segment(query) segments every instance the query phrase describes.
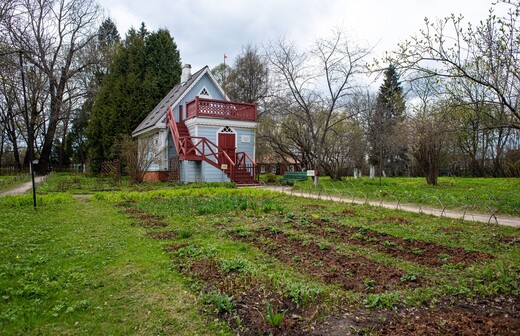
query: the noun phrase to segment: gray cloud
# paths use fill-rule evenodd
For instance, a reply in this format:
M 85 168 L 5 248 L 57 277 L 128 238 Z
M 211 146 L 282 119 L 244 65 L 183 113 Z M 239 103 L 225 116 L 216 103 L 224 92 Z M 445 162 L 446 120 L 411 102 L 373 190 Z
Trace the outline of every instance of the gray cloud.
M 212 67 L 222 62 L 224 53 L 228 55 L 229 63 L 239 53 L 242 46 L 252 44 L 262 45 L 275 38 L 284 35 L 302 45 L 307 45 L 318 37 L 322 37 L 336 27 L 342 27 L 349 32 L 351 38 L 373 46 L 377 44 L 376 54 L 393 48 L 398 43 L 422 28 L 425 15 L 432 19 L 445 17 L 453 13 L 461 13 L 474 22 L 485 18 L 491 5 L 491 0 L 440 0 L 427 2 L 422 0 L 404 0 L 396 1 L 374 0 L 357 1 L 347 0 L 222 0 L 173 0 L 169 1 L 153 0 L 142 1 L 136 0 L 98 0 L 116 22 L 123 37 L 130 26 L 138 27 L 142 21 L 151 29 L 167 28 L 174 38 L 180 51 L 183 63 L 192 63 L 195 70 L 205 65 Z

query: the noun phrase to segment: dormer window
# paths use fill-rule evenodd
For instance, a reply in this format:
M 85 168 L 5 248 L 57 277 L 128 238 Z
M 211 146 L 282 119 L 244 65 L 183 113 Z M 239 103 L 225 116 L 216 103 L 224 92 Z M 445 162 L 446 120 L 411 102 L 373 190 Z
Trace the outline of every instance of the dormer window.
M 206 98 L 211 98 L 211 96 L 206 88 L 207 87 L 203 87 L 199 94 L 199 97 Z

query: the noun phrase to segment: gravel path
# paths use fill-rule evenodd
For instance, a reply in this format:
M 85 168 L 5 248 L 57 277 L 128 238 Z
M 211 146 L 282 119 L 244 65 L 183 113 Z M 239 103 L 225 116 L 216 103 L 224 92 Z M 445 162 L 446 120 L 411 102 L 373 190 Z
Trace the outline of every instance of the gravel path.
M 2 192 L 0 192 L 0 197 L 6 196 L 9 195 L 18 195 L 26 193 L 30 190 L 32 189 L 32 181 L 30 181 L 16 186 L 11 189 L 6 190 Z M 46 176 L 35 176 L 35 184 L 37 185 L 42 182 L 46 179 Z
M 520 217 L 515 217 L 507 215 L 498 215 L 471 213 L 465 213 L 460 211 L 444 209 L 446 210 L 408 204 L 399 204 L 390 202 L 370 201 L 366 201 L 359 199 L 347 198 L 349 199 L 325 195 L 319 195 L 307 193 L 302 191 L 294 192 L 290 187 L 276 186 L 268 186 L 262 188 L 296 196 L 328 200 L 339 202 L 363 204 L 366 203 L 375 206 L 380 206 L 392 209 L 398 209 L 411 212 L 430 214 L 436 216 L 475 221 L 492 224 L 496 224 L 515 227 L 520 227 Z

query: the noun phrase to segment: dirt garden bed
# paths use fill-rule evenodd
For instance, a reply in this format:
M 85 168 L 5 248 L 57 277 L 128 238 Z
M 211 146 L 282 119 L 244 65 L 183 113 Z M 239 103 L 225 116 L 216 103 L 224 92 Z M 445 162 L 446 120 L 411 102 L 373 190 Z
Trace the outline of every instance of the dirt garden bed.
M 202 282 L 202 294 L 207 296 L 224 294 L 232 299 L 234 308 L 229 311 L 223 311 L 213 308 L 210 312 L 222 320 L 226 320 L 232 329 L 245 336 L 254 335 L 268 335 L 272 333 L 276 335 L 302 335 L 310 331 L 315 317 L 319 311 L 319 306 L 315 305 L 308 308 L 300 307 L 279 291 L 275 291 L 272 285 L 265 281 L 251 277 L 246 274 L 228 273 L 223 272 L 215 261 L 203 259 L 194 261 L 182 272 L 188 276 L 193 277 Z M 271 326 L 267 319 L 267 303 L 271 306 L 273 310 L 284 314 L 281 324 L 277 327 Z
M 351 312 L 335 313 L 328 319 L 317 325 L 316 329 L 308 335 L 315 336 L 376 335 L 382 336 L 453 335 L 475 335 L 480 336 L 495 335 L 510 336 L 517 335 L 520 328 L 520 299 L 517 297 L 513 299 L 499 296 L 472 302 L 464 299 L 456 300 L 452 298 L 446 298 L 437 303 L 432 307 L 417 307 L 401 308 L 393 311 L 377 310 L 367 310 Z
M 225 271 L 220 264 L 211 257 L 182 255 L 182 249 L 198 248 L 187 241 L 179 240 L 165 248 L 182 274 L 189 279 L 199 293 L 203 305 L 202 312 L 212 320 L 225 321 L 234 334 L 241 335 L 346 335 L 517 335 L 520 328 L 520 300 L 518 296 L 482 298 L 471 301 L 466 298 L 448 297 L 428 302 L 428 306 L 406 307 L 399 304 L 388 310 L 362 308 L 362 304 L 338 306 L 327 303 L 325 298 L 318 296 L 306 305 L 295 303 L 283 288 L 277 287 L 262 275 L 245 272 Z M 323 283 L 337 285 L 345 290 L 360 293 L 364 296 L 384 294 L 389 291 L 408 290 L 429 285 L 428 280 L 418 276 L 411 279 L 406 272 L 355 253 L 336 249 L 331 241 L 370 248 L 397 258 L 430 267 L 437 268 L 450 263 L 468 265 L 493 258 L 489 254 L 423 241 L 397 237 L 364 227 L 343 226 L 326 220 L 315 218 L 286 221 L 292 229 L 286 230 L 274 226 L 248 231 L 227 226 L 227 232 L 232 239 L 247 243 L 303 274 L 311 275 Z M 156 231 L 156 228 L 169 225 L 163 217 L 129 207 L 122 211 L 136 220 L 136 225 L 145 227 L 150 238 L 160 240 L 172 240 L 179 239 L 176 231 Z M 283 312 L 284 316 L 280 325 L 276 328 L 268 322 L 267 304 L 276 312 Z M 383 220 L 402 225 L 408 221 L 397 217 L 389 217 Z M 215 224 L 219 231 L 225 228 L 220 224 Z M 355 214 L 349 211 L 345 215 Z
M 436 304 L 434 308 L 406 308 L 395 312 L 387 322 L 378 327 L 378 335 L 401 335 L 405 336 L 426 335 L 518 335 L 520 331 L 520 297 L 511 298 L 497 297 L 473 301 L 461 300 L 446 299 Z
M 473 251 L 468 251 L 463 248 L 457 247 L 452 247 L 424 241 L 412 239 L 406 239 L 383 233 L 377 232 L 365 227 L 354 227 L 325 222 L 322 220 L 312 218 L 303 222 L 291 222 L 292 227 L 298 230 L 303 230 L 314 235 L 327 238 L 339 238 L 340 242 L 359 246 L 372 248 L 383 253 L 409 261 L 423 265 L 434 267 L 440 267 L 446 264 L 455 264 L 459 263 L 467 265 L 490 259 L 492 256 L 485 253 Z
M 281 232 L 272 232 L 267 229 L 255 230 L 252 235 L 241 235 L 233 232 L 229 233 L 236 239 L 252 244 L 264 252 L 278 259 L 284 263 L 293 266 L 301 271 L 314 276 L 328 284 L 339 284 L 346 290 L 371 293 L 380 293 L 386 291 L 409 287 L 417 287 L 424 283 L 423 279 L 417 277 L 411 282 L 405 280 L 405 272 L 355 254 L 340 254 L 330 245 L 320 245 L 314 242 L 309 242 L 291 239 Z

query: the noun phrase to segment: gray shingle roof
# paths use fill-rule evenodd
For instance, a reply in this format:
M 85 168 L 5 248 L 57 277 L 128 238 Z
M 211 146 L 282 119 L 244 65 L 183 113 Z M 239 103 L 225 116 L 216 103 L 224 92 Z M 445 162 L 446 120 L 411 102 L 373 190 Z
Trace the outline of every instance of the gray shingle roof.
M 182 83 L 175 85 L 172 89 L 152 111 L 148 115 L 137 127 L 132 133 L 132 137 L 139 133 L 148 129 L 152 129 L 155 125 L 165 119 L 167 109 L 183 96 L 183 95 L 199 77 L 204 71 L 208 67 L 206 66 L 201 69 L 192 75 L 188 81 L 182 86 Z

